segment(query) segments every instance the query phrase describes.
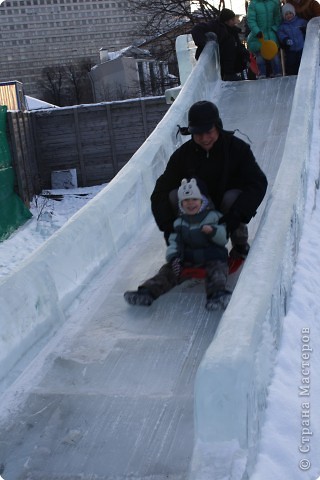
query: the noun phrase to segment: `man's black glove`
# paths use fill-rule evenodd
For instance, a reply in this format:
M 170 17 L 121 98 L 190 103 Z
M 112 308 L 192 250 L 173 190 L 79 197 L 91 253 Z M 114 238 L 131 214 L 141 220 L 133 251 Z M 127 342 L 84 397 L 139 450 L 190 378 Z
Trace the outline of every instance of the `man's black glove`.
M 182 265 L 181 261 L 179 257 L 175 257 L 171 262 L 171 267 L 173 271 L 177 278 L 179 278 L 181 274 L 182 269 Z
M 262 31 L 259 31 L 256 35 L 256 36 L 258 39 L 262 39 L 263 38 L 263 34 Z
M 173 227 L 173 223 L 170 223 L 165 225 L 160 229 L 163 230 L 165 241 L 167 246 L 168 244 L 169 246 L 169 238 L 171 234 L 174 230 Z
M 218 223 L 221 224 L 225 224 L 226 226 L 227 233 L 228 237 L 238 228 L 241 222 L 240 217 L 236 212 L 229 211 L 229 212 L 224 215 L 220 218 Z
M 218 39 L 216 34 L 214 32 L 210 31 L 205 33 L 206 41 L 212 41 L 212 40 L 218 43 Z
M 165 242 L 168 247 L 169 244 L 169 238 L 172 232 L 168 231 L 164 231 L 164 236 Z

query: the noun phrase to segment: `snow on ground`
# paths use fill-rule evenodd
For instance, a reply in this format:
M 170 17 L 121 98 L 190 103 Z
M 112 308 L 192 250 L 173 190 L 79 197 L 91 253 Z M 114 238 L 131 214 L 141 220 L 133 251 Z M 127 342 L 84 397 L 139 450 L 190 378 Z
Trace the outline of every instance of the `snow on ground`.
M 18 229 L 6 240 L 0 243 L 0 277 L 4 277 L 17 268 L 21 262 L 25 259 L 38 247 L 56 231 L 78 210 L 82 207 L 100 191 L 107 185 L 105 184 L 96 186 L 83 188 L 47 190 L 43 191 L 41 196 L 35 196 L 29 209 L 34 216 Z

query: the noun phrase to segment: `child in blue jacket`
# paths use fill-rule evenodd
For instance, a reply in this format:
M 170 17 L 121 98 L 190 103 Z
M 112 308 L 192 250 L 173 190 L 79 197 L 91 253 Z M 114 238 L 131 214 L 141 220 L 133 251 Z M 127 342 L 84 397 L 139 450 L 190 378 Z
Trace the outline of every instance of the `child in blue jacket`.
M 156 275 L 142 283 L 137 290 L 125 292 L 124 297 L 129 304 L 136 305 L 150 306 L 155 299 L 167 292 L 186 279 L 181 276 L 183 267 L 204 267 L 206 271 L 205 286 L 207 299 L 206 304 L 206 310 L 214 310 L 218 308 L 225 308 L 230 300 L 231 294 L 226 288 L 228 273 L 228 253 L 226 246 L 228 240 L 225 225 L 218 223 L 223 214 L 212 208 L 208 198 L 202 193 L 196 180 L 192 178 L 189 182 L 184 178 L 178 191 L 178 197 L 181 214 L 174 222 L 174 232 L 170 234 L 166 255 L 166 264 L 162 266 Z
M 277 32 L 279 40 L 285 51 L 285 70 L 287 75 L 297 75 L 298 73 L 304 45 L 307 22 L 306 20 L 301 18 L 296 15 L 294 6 L 287 2 L 282 8 L 283 20 Z

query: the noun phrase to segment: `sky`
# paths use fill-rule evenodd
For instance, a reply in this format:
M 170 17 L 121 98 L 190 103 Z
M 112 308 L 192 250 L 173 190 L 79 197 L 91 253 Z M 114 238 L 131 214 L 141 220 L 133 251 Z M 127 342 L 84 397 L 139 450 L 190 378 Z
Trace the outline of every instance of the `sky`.
M 226 0 L 225 2 L 225 6 L 226 8 L 230 8 L 232 10 L 237 14 L 245 14 L 245 2 L 242 0 Z
M 228 8 L 232 10 L 237 14 L 245 15 L 245 4 L 244 0 L 225 0 L 225 8 Z M 216 5 L 216 3 L 213 4 Z
M 245 15 L 245 1 L 243 0 L 225 0 L 225 8 L 228 8 L 232 10 L 237 14 Z M 219 6 L 219 1 L 214 1 L 216 2 L 211 2 L 217 9 Z

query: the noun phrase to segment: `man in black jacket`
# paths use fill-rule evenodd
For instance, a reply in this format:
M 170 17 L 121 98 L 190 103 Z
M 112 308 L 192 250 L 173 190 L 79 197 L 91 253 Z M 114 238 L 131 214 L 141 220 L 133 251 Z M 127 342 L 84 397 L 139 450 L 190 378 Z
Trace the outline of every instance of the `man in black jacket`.
M 205 23 L 200 23 L 194 26 L 191 32 L 194 42 L 198 48 L 196 52 L 196 59 L 198 59 L 208 39 L 206 34 L 212 32 L 217 36 L 217 40 L 219 47 L 220 58 L 221 76 L 222 80 L 229 81 L 242 80 L 242 72 L 246 69 L 250 58 L 250 54 L 241 42 L 239 35 L 241 29 L 236 26 L 236 15 L 232 10 L 226 9 L 222 9 L 220 13 L 219 18 Z
M 187 134 L 191 134 L 192 138 L 176 150 L 171 156 L 164 172 L 158 179 L 151 197 L 151 206 L 155 221 L 167 240 L 173 229 L 173 223 L 177 215 L 169 196 L 179 187 L 183 178 L 197 178 L 205 182 L 210 197 L 216 208 L 224 214 L 219 223 L 225 223 L 233 245 L 231 256 L 245 258 L 249 250 L 247 224 L 255 214 L 266 193 L 267 185 L 266 177 L 255 160 L 249 145 L 229 132 L 224 130 L 218 109 L 211 101 L 200 101 L 192 105 L 188 114 L 188 125 Z

